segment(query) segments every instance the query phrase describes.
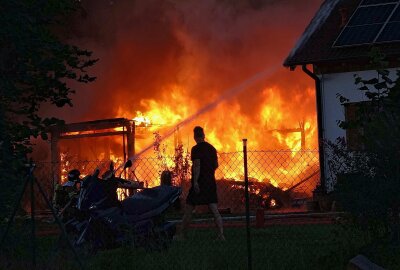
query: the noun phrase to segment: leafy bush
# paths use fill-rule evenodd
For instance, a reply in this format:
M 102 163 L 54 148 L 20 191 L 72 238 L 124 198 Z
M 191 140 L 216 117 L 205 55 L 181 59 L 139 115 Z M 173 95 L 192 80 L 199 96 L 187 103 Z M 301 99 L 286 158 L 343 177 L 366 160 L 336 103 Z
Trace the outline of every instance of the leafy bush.
M 79 8 L 80 1 L 72 0 L 59 0 L 37 1 L 23 0 L 19 1 L 3 1 L 1 7 L 0 26 L 0 41 L 2 45 L 0 51 L 0 210 L 0 221 L 9 208 L 21 184 L 21 180 L 24 174 L 24 164 L 31 149 L 30 141 L 32 137 L 40 137 L 47 139 L 46 127 L 63 122 L 52 117 L 45 117 L 39 114 L 42 104 L 48 104 L 55 107 L 72 106 L 71 96 L 75 91 L 69 87 L 71 81 L 85 83 L 92 82 L 95 78 L 88 75 L 86 69 L 94 64 L 97 60 L 91 59 L 91 52 L 68 44 L 60 40 L 56 33 L 63 31 L 61 25 L 73 11 Z
M 400 71 L 396 71 L 396 80 L 391 80 L 389 70 L 385 69 L 388 63 L 384 61 L 384 56 L 377 51 L 372 51 L 372 64 L 377 67 L 376 77 L 366 80 L 357 75 L 353 75 L 359 90 L 363 92 L 368 102 L 360 103 L 357 109 L 357 117 L 350 121 L 339 121 L 339 126 L 344 129 L 357 128 L 360 132 L 360 148 L 355 150 L 347 150 L 344 138 L 340 138 L 334 143 L 327 143 L 330 154 L 329 164 L 332 172 L 336 174 L 337 180 L 335 191 L 337 198 L 345 210 L 351 212 L 356 219 L 363 224 L 372 227 L 379 223 L 391 228 L 396 234 L 395 229 L 400 222 L 399 218 L 400 208 L 400 164 L 398 159 L 400 152 Z M 349 102 L 346 97 L 338 95 L 339 99 L 342 104 Z

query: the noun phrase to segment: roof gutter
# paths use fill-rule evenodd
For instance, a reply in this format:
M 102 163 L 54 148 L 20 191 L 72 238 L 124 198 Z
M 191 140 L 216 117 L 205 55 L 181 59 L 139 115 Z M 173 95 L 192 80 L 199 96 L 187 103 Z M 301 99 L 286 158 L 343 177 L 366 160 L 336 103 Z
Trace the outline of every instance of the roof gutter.
M 326 190 L 325 171 L 324 141 L 323 138 L 323 119 L 322 110 L 323 112 L 322 103 L 322 96 L 321 81 L 318 76 L 307 68 L 306 64 L 302 64 L 302 70 L 315 81 L 316 94 L 317 116 L 318 137 L 319 153 L 320 178 L 320 191 L 326 193 L 327 189 Z

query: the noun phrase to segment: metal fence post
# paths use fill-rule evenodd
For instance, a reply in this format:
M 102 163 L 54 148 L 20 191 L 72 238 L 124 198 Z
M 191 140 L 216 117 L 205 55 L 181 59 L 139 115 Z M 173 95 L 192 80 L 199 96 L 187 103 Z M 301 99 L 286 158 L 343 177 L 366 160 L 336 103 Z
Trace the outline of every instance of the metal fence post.
M 31 238 L 32 258 L 32 269 L 36 269 L 36 238 L 35 213 L 35 202 L 34 185 L 33 174 L 32 176 L 34 166 L 31 163 L 31 167 L 29 172 L 28 179 L 30 182 L 30 193 L 31 205 Z
M 248 269 L 251 270 L 252 268 L 252 256 L 251 247 L 250 226 L 250 220 L 249 199 L 248 177 L 247 158 L 247 139 L 243 139 L 243 148 L 244 162 L 245 192 L 246 215 L 246 221 L 247 241 L 248 261 Z

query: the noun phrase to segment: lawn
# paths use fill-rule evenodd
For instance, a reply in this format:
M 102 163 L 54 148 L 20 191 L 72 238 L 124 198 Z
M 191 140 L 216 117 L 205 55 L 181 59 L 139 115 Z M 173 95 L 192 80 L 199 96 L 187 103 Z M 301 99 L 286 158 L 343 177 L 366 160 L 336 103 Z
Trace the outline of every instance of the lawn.
M 137 250 L 121 249 L 102 252 L 88 262 L 90 269 L 109 269 L 115 267 L 114 269 L 127 269 L 135 265 L 140 269 L 247 269 L 247 250 L 246 233 L 244 228 L 227 228 L 226 233 L 227 242 L 218 242 L 212 241 L 215 233 L 209 229 L 192 229 L 189 240 L 182 242 L 173 242 L 169 250 L 161 253 L 147 253 L 143 250 Z M 278 226 L 251 230 L 253 269 L 343 269 L 352 254 L 343 245 L 349 243 L 333 240 L 339 228 L 331 225 L 303 225 L 301 226 Z M 352 249 L 360 248 L 363 241 L 361 235 L 354 232 L 351 239 Z
M 376 246 L 366 245 L 368 241 L 366 235 L 354 227 L 337 225 L 299 225 L 271 226 L 259 229 L 251 228 L 252 261 L 253 269 L 345 269 L 347 262 L 361 251 L 369 256 L 373 256 L 374 262 L 378 263 L 388 269 L 400 269 L 399 248 L 391 248 L 387 245 Z M 241 269 L 247 269 L 247 252 L 246 231 L 244 227 L 226 228 L 226 242 L 214 241 L 215 233 L 214 229 L 206 228 L 191 229 L 188 240 L 181 242 L 172 242 L 168 250 L 150 252 L 140 248 L 127 247 L 98 252 L 95 256 L 83 258 L 86 269 Z M 55 238 L 43 237 L 39 239 L 39 251 L 40 255 L 38 264 L 41 269 L 78 269 L 72 262 L 73 257 L 71 252 L 66 251 L 61 255 L 56 255 Z M 30 258 L 26 252 L 18 252 L 18 263 L 2 266 L 8 269 L 19 269 L 24 265 L 21 261 L 28 263 Z

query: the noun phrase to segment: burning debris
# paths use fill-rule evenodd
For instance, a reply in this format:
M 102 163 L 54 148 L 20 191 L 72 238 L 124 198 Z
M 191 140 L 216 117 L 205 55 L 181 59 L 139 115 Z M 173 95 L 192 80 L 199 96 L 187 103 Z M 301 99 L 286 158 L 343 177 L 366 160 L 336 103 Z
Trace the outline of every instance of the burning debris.
M 302 206 L 310 196 L 304 189 L 298 189 L 301 185 L 315 182 L 319 175 L 319 171 L 316 171 L 307 177 L 298 181 L 289 188 L 281 188 L 267 181 L 259 181 L 253 178 L 249 179 L 249 195 L 250 205 L 254 208 L 260 208 L 268 210 L 294 208 Z M 226 208 L 232 208 L 231 212 L 243 212 L 244 203 L 245 199 L 244 194 L 244 181 L 240 180 L 222 179 L 217 182 L 218 189 L 221 193 L 218 198 L 223 198 L 221 205 Z M 230 196 L 222 196 L 229 191 Z

